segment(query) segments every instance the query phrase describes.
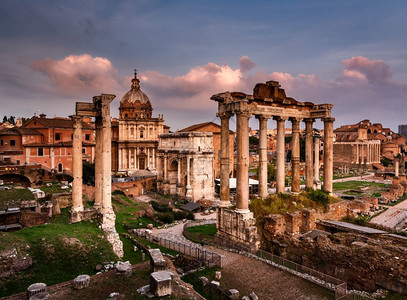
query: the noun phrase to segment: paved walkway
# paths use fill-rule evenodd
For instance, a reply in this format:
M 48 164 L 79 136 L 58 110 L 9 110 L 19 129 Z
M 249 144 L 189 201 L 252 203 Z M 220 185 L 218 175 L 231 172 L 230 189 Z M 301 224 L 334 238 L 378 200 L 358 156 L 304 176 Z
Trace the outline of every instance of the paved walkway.
M 387 206 L 388 208 L 386 211 L 375 217 L 370 221 L 371 223 L 387 227 L 391 229 L 396 229 L 400 230 L 407 225 L 407 199 L 393 206 Z

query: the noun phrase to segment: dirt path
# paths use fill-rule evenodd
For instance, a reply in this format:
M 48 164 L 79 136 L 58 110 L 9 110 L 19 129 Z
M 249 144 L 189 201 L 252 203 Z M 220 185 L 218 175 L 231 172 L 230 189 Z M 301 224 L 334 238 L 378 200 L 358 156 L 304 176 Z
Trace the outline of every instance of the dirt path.
M 209 246 L 210 250 L 224 256 L 223 259 L 222 279 L 220 281 L 222 286 L 229 289 L 234 288 L 240 291 L 240 296 L 247 295 L 254 291 L 260 299 L 294 299 L 298 300 L 307 299 L 334 299 L 334 293 L 326 289 L 271 266 L 264 263 L 238 254 L 212 247 Z

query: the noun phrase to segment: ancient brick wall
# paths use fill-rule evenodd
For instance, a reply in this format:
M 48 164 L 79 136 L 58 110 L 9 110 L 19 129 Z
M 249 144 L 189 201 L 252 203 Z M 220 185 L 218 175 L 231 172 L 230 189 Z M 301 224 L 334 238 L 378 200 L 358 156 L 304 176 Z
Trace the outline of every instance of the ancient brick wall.
M 49 217 L 47 213 L 40 213 L 28 211 L 22 211 L 21 213 L 21 217 L 20 222 L 23 227 L 31 227 L 47 223 L 49 222 Z

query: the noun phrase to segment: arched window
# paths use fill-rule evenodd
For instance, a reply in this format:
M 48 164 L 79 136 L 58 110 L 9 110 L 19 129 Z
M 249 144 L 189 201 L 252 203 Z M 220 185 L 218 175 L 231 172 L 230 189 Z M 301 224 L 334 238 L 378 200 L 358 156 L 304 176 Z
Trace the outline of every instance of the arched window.
M 59 163 L 58 166 L 58 173 L 62 173 L 63 171 L 63 167 L 62 163 Z

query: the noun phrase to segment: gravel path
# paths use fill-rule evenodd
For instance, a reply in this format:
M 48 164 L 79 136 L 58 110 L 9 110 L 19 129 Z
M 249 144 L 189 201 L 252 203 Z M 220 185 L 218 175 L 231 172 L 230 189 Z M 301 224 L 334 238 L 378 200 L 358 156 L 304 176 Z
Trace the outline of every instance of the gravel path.
M 235 288 L 240 291 L 241 296 L 248 295 L 252 292 L 255 292 L 259 299 L 294 299 L 298 300 L 307 299 L 334 299 L 334 293 L 317 285 L 261 262 L 238 254 L 212 247 L 208 247 L 210 251 L 215 252 L 223 256 L 223 261 L 222 278 L 220 282 L 222 286 L 228 289 Z

